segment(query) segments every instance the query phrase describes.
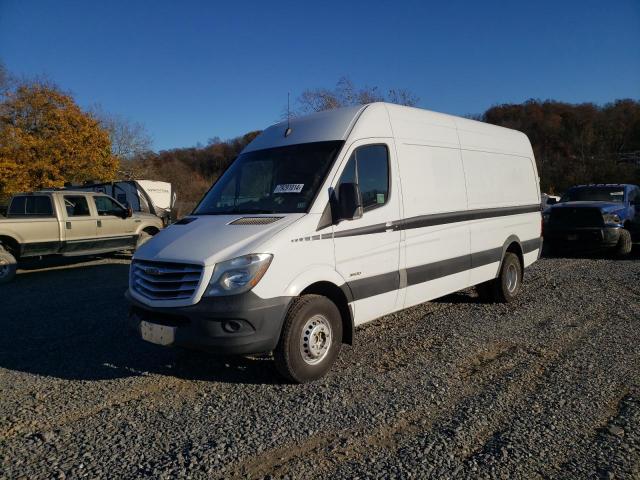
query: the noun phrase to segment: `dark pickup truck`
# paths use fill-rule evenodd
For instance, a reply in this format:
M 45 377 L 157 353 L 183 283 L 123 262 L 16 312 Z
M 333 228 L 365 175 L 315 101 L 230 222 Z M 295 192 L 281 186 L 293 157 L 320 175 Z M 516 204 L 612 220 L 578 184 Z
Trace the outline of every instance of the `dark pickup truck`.
M 543 234 L 547 250 L 556 251 L 562 248 L 576 250 L 607 248 L 613 249 L 619 255 L 624 256 L 631 252 L 632 244 L 640 241 L 640 186 L 627 184 L 598 184 L 576 186 L 571 188 L 563 195 L 558 203 L 552 205 L 543 212 Z

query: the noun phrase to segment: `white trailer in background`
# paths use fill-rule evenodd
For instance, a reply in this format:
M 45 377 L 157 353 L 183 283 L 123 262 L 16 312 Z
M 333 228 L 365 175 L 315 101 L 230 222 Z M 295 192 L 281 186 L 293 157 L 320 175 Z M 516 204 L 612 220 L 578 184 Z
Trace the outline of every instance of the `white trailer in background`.
M 123 205 L 131 208 L 135 212 L 150 213 L 162 218 L 165 226 L 169 224 L 173 218 L 173 208 L 176 200 L 176 196 L 172 189 L 171 183 L 151 180 L 125 180 L 121 181 L 99 183 L 87 182 L 81 185 L 65 185 L 65 189 L 101 192 L 111 196 Z

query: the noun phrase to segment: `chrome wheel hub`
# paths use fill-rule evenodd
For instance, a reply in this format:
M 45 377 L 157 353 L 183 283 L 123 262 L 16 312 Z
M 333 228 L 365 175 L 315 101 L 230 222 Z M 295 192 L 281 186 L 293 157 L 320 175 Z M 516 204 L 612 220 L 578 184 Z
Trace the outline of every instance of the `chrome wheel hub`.
M 308 364 L 312 365 L 321 362 L 326 356 L 331 346 L 332 338 L 332 333 L 330 324 L 327 318 L 319 314 L 308 319 L 303 327 L 300 340 L 300 350 L 304 361 Z
M 516 289 L 518 281 L 518 274 L 516 266 L 514 264 L 510 264 L 507 268 L 506 275 L 506 282 L 507 290 L 512 294 Z

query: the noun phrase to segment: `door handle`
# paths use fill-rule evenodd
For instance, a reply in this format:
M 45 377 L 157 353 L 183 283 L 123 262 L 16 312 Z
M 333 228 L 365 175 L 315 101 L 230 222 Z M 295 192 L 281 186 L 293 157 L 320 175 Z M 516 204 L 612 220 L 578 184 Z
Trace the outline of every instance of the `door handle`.
M 100 228 L 102 227 L 102 223 L 101 220 L 97 220 L 97 227 Z
M 70 222 L 66 222 L 66 229 L 70 230 L 71 228 L 72 230 L 72 223 Z

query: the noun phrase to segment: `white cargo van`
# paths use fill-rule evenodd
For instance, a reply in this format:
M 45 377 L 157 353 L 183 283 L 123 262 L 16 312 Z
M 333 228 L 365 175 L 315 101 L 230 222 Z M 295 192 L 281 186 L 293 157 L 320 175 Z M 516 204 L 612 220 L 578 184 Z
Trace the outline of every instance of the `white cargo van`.
M 130 275 L 131 322 L 145 340 L 158 344 L 202 348 L 225 355 L 273 352 L 278 370 L 296 383 L 317 379 L 326 373 L 338 355 L 342 343 L 353 343 L 355 327 L 378 317 L 478 284 L 480 293 L 499 301 L 510 301 L 519 293 L 524 269 L 538 259 L 541 243 L 541 224 L 539 180 L 529 139 L 520 132 L 443 114 L 384 103 L 318 113 L 270 126 L 250 144 L 203 198 L 194 213 L 159 233 L 134 255 Z

